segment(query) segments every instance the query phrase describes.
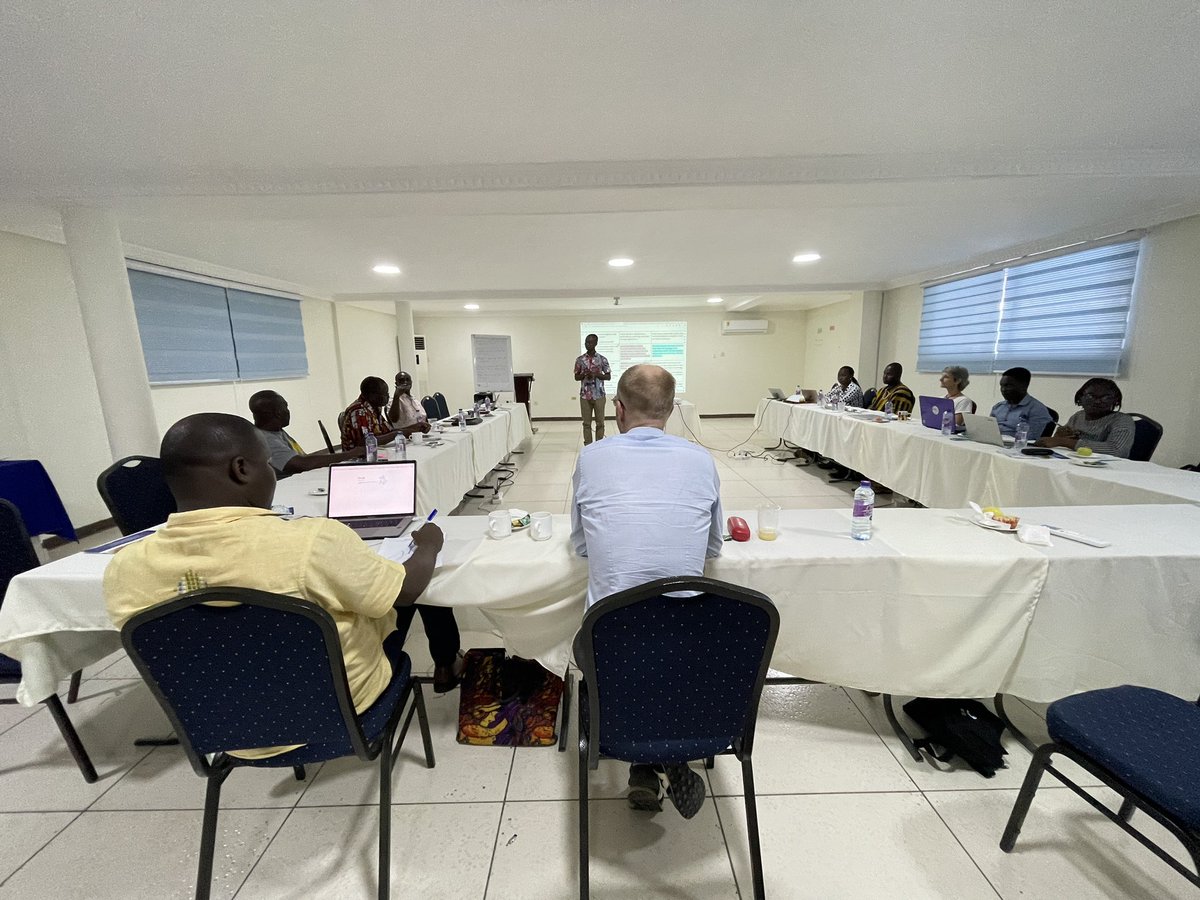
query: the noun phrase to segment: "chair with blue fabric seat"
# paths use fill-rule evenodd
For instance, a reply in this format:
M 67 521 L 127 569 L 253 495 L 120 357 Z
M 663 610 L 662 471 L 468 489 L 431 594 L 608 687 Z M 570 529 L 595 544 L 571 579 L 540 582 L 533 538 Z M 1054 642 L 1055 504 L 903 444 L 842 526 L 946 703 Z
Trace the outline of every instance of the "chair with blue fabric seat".
M 38 557 L 19 511 L 15 505 L 0 498 L 0 604 L 2 604 L 10 582 L 14 577 L 39 565 Z M 43 700 L 52 716 L 86 782 L 93 783 L 99 777 L 58 695 L 52 694 Z M 0 684 L 19 684 L 22 678 L 21 662 L 0 653 Z M 72 675 L 68 693 L 68 702 L 73 703 L 77 697 L 82 673 L 77 671 Z M 14 698 L 0 699 L 1 704 L 13 704 L 19 702 Z
M 574 643 L 574 657 L 583 674 L 579 689 L 579 854 L 580 898 L 589 897 L 588 771 L 597 769 L 601 756 L 633 763 L 682 764 L 730 752 L 741 761 L 754 897 L 765 897 L 755 797 L 752 756 L 758 705 L 779 628 L 779 614 L 773 603 L 761 593 L 712 579 L 692 577 L 663 578 L 604 598 L 588 609 Z
M 444 419 L 449 417 L 450 413 L 448 405 L 445 396 L 440 391 L 434 393 L 432 397 L 438 409 L 438 417 Z
M 1047 709 L 1046 721 L 1051 741 L 1036 751 L 999 846 L 1007 853 L 1013 849 L 1043 772 L 1050 773 L 1200 888 L 1200 702 L 1194 703 L 1154 689 L 1128 685 L 1083 693 L 1054 702 Z M 1056 753 L 1071 760 L 1123 797 L 1121 808 L 1115 813 L 1052 766 L 1052 758 Z M 1191 857 L 1191 871 L 1129 823 L 1135 809 L 1149 815 L 1179 839 Z
M 336 625 L 328 612 L 309 601 L 249 589 L 229 587 L 191 592 L 129 618 L 122 630 L 123 645 L 170 720 L 195 771 L 207 781 L 196 897 L 209 897 L 221 787 L 233 769 L 244 766 L 293 768 L 301 779 L 304 765 L 349 756 L 379 763 L 379 897 L 389 896 L 391 774 L 415 711 L 419 718 L 427 767 L 435 766 L 421 686 L 411 675 L 411 663 L 395 634 L 383 643 L 393 674 L 382 694 L 360 715 L 354 711 Z M 272 757 L 245 760 L 228 754 L 237 749 L 303 745 Z
M 421 404 L 428 420 L 434 421 L 440 418 L 440 412 L 437 404 L 433 397 L 427 395 L 421 399 Z
M 1135 429 L 1135 435 L 1129 458 L 1135 461 L 1149 461 L 1163 436 L 1164 430 L 1161 424 L 1149 417 L 1138 413 L 1128 413 L 1134 421 Z
M 163 476 L 159 458 L 143 456 L 129 456 L 117 461 L 97 477 L 97 488 L 116 525 L 123 535 L 129 535 L 164 523 L 169 515 L 177 511 L 177 504 Z

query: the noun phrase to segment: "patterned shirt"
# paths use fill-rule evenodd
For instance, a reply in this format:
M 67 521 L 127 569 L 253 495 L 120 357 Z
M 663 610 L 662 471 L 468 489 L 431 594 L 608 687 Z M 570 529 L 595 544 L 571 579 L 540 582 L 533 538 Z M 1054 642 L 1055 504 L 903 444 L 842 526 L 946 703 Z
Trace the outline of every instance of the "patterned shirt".
M 583 373 L 584 377 L 580 383 L 580 398 L 587 400 L 599 399 L 606 397 L 605 382 L 595 376 L 610 372 L 609 360 L 599 353 L 590 356 L 585 353 L 576 358 L 574 370 L 576 376 Z
M 841 401 L 845 406 L 858 407 L 863 407 L 863 393 L 861 387 L 852 380 L 846 388 L 842 388 L 840 384 L 835 382 L 828 392 L 827 397 L 830 403 Z
M 900 382 L 894 385 L 884 387 L 878 391 L 870 407 L 871 410 L 883 411 L 889 400 L 893 405 L 893 413 L 899 413 L 905 411 L 911 412 L 915 403 L 915 398 L 912 391 Z
M 390 432 L 392 428 L 367 400 L 359 399 L 348 407 L 342 417 L 341 436 L 342 450 L 350 450 L 363 445 L 363 430 L 367 429 L 377 436 Z
M 1135 435 L 1135 423 L 1131 416 L 1115 411 L 1097 419 L 1088 420 L 1085 412 L 1081 410 L 1072 415 L 1067 423 L 1067 427 L 1077 431 L 1080 435 L 1076 444 L 1076 449 L 1087 447 L 1099 453 L 1104 453 L 1123 458 L 1128 458 L 1132 449 Z

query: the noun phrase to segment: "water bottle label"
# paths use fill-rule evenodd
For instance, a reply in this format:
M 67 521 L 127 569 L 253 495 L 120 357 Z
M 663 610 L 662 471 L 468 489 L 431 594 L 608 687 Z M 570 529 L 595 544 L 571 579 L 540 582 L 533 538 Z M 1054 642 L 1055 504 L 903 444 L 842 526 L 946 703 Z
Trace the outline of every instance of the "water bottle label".
M 873 503 L 863 500 L 855 499 L 852 514 L 854 518 L 873 518 Z

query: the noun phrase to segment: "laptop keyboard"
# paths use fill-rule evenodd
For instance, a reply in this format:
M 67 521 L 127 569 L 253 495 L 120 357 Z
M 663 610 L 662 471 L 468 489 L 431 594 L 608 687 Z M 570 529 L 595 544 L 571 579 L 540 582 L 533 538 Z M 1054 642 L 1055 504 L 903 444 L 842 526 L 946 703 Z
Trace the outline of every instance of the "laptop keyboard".
M 365 528 L 386 527 L 395 525 L 401 520 L 397 517 L 382 517 L 384 518 L 361 519 L 355 519 L 353 523 L 353 528 Z

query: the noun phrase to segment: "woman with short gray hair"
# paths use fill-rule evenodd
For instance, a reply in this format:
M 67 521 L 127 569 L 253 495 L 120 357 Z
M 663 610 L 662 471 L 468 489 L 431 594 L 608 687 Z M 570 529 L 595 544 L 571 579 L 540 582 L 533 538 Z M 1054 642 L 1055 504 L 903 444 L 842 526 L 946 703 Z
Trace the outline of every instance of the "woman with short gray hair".
M 962 392 L 969 385 L 969 371 L 963 366 L 950 365 L 944 368 L 939 380 L 941 387 L 946 390 L 946 397 L 954 401 L 955 422 L 957 427 L 961 428 L 964 424 L 963 413 L 973 413 L 976 408 L 975 403 Z

